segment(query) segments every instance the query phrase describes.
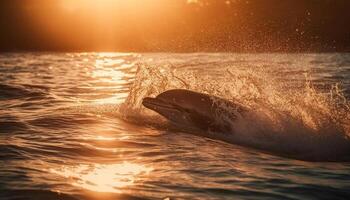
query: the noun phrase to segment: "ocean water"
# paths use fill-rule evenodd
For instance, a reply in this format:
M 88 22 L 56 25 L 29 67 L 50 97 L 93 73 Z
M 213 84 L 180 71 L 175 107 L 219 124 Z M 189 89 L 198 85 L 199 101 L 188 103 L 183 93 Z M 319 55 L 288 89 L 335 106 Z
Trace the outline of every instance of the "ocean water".
M 350 54 L 335 53 L 331 54 L 254 54 L 200 53 L 186 54 L 152 53 L 146 54 L 124 53 L 1 53 L 0 58 L 0 199 L 296 199 L 350 199 L 350 162 L 334 156 L 333 152 L 349 156 L 350 116 Z M 250 147 L 245 147 L 180 131 L 157 114 L 144 108 L 141 103 L 144 97 L 156 95 L 166 90 L 175 88 L 188 89 L 238 101 L 256 112 L 255 118 L 231 125 L 237 128 L 236 137 L 251 142 Z M 270 147 L 276 150 L 295 148 L 302 154 L 311 154 L 322 162 L 305 161 L 276 155 L 259 150 Z M 334 162 L 323 162 L 331 157 Z

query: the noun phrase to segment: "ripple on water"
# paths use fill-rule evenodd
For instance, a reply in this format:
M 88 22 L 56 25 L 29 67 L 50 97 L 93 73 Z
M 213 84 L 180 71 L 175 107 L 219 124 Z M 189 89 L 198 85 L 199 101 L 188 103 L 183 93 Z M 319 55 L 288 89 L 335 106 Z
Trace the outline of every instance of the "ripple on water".
M 190 54 L 127 54 L 71 53 L 67 54 L 37 53 L 0 55 L 0 199 L 167 199 L 269 199 L 349 199 L 350 163 L 321 163 L 303 162 L 266 154 L 256 150 L 213 140 L 180 132 L 152 113 L 143 113 L 140 102 L 144 96 L 155 95 L 168 88 L 181 87 L 191 87 L 227 97 L 233 89 L 243 99 L 259 99 L 277 102 L 277 107 L 288 100 L 292 103 L 304 98 L 300 94 L 312 95 L 304 104 L 310 105 L 320 105 L 314 95 L 322 95 L 318 91 L 329 93 L 333 83 L 343 82 L 345 95 L 349 95 L 349 55 L 319 54 L 314 55 L 286 54 L 227 54 L 223 53 L 211 54 L 204 53 Z M 286 96 L 276 100 L 277 96 L 273 96 L 273 80 L 264 76 L 263 72 L 270 74 L 283 85 L 283 94 L 293 90 L 294 99 Z M 305 74 L 309 72 L 314 88 L 305 88 Z M 130 92 L 134 95 L 129 96 L 124 106 L 131 109 L 124 109 L 121 114 L 119 103 L 123 102 Z M 303 106 L 299 105 L 302 112 L 307 120 L 312 120 Z M 256 82 L 265 86 L 263 91 L 256 87 Z M 308 89 L 315 89 L 315 93 L 302 93 Z M 315 112 L 325 108 L 323 103 Z
M 15 99 L 31 97 L 43 97 L 48 94 L 46 93 L 48 92 L 43 91 L 40 89 L 35 89 L 31 87 L 20 86 L 16 86 L 4 84 L 0 84 L 0 100 Z

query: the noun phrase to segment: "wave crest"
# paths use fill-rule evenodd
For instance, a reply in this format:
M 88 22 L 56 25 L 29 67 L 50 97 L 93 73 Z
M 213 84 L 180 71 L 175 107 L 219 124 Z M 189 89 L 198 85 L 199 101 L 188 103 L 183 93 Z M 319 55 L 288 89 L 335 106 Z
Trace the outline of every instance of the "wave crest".
M 240 120 L 231 120 L 230 114 L 236 112 L 228 106 L 222 105 L 217 114 L 218 120 L 230 124 L 234 133 L 232 139 L 248 145 L 263 149 L 269 149 L 282 152 L 309 152 L 315 156 L 315 152 L 323 156 L 329 154 L 330 156 L 350 150 L 350 105 L 342 93 L 339 86 L 334 84 L 329 91 L 322 91 L 316 88 L 307 74 L 302 87 L 296 87 L 286 81 L 282 81 L 271 72 L 263 68 L 248 68 L 240 69 L 233 66 L 223 67 L 215 71 L 203 71 L 192 69 L 175 68 L 171 65 L 157 66 L 139 65 L 134 83 L 126 100 L 120 108 L 121 113 L 128 117 L 132 113 L 139 115 L 154 116 L 154 113 L 143 108 L 142 99 L 149 96 L 153 97 L 164 91 L 171 89 L 187 89 L 220 97 L 246 105 L 252 112 Z

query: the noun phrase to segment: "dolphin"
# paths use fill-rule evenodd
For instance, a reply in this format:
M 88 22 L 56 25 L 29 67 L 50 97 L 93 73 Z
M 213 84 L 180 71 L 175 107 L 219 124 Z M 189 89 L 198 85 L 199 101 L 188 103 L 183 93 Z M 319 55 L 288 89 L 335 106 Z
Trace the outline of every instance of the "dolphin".
M 248 111 L 247 108 L 237 102 L 229 101 L 218 97 L 183 89 L 174 89 L 163 92 L 154 98 L 149 97 L 143 98 L 142 104 L 146 107 L 158 113 L 177 126 L 186 129 L 195 129 L 204 131 L 219 132 L 231 132 L 230 124 L 219 118 L 219 116 L 228 110 L 233 112 L 228 115 L 231 121 L 241 118 L 244 113 Z
M 154 98 L 150 97 L 143 98 L 142 104 L 146 107 L 156 112 L 166 118 L 177 128 L 179 128 L 184 131 L 214 139 L 221 140 L 232 143 L 232 137 L 233 131 L 231 122 L 243 117 L 244 113 L 248 112 L 248 108 L 235 101 L 229 101 L 222 98 L 188 90 L 180 89 L 174 89 L 163 92 Z
M 325 136 L 299 132 L 288 132 L 288 134 L 283 134 L 257 129 L 257 132 L 252 132 L 248 129 L 255 129 L 259 123 L 256 119 L 256 112 L 251 108 L 246 107 L 235 100 L 228 100 L 218 97 L 183 89 L 174 89 L 163 92 L 154 98 L 148 97 L 144 98 L 142 103 L 145 107 L 158 113 L 167 119 L 178 128 L 191 133 L 209 138 L 243 146 L 251 147 L 266 153 L 299 160 L 314 161 L 350 161 L 350 140 L 336 135 Z M 337 148 L 333 148 L 334 144 L 337 144 Z M 236 130 L 234 126 L 239 126 Z

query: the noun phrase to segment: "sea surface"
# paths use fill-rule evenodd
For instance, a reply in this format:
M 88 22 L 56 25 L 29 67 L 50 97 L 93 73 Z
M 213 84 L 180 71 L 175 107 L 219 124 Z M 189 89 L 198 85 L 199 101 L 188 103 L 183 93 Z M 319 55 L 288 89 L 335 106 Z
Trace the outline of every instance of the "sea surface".
M 238 134 L 255 142 L 272 138 L 266 145 L 304 149 L 306 154 L 310 143 L 321 155 L 339 146 L 334 137 L 350 140 L 350 54 L 341 53 L 319 54 L 243 54 L 221 53 L 188 53 L 184 54 L 156 53 L 0 53 L 0 199 L 168 199 L 350 199 L 350 162 L 311 162 L 282 157 L 261 151 L 251 147 L 244 147 L 198 136 L 179 130 L 157 114 L 144 108 L 141 103 L 144 97 L 156 95 L 168 89 L 183 88 L 218 96 L 229 100 L 234 99 L 256 110 L 266 119 L 259 122 L 248 120 Z M 317 138 L 327 137 L 328 144 L 319 147 Z M 303 137 L 312 138 L 304 143 Z

